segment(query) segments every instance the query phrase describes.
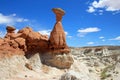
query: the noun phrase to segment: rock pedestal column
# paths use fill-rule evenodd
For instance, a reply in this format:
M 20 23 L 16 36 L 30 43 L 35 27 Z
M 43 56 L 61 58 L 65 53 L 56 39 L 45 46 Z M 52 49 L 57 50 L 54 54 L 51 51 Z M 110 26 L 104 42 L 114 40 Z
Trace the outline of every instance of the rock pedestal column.
M 56 17 L 56 22 L 50 36 L 49 42 L 50 40 L 50 49 L 59 53 L 59 52 L 62 53 L 60 52 L 68 53 L 70 51 L 66 43 L 66 36 L 62 26 L 61 19 L 62 21 L 62 17 L 65 13 L 62 9 L 58 8 L 54 8 L 51 10 L 55 13 Z

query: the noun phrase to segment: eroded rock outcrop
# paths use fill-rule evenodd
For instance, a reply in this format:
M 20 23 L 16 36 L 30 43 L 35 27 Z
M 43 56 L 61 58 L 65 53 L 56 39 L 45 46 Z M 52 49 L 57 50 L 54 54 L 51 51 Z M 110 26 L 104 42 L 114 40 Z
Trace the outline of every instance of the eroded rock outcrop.
M 3 39 L 1 37 L 0 40 L 0 57 L 2 57 L 5 55 L 3 54 L 11 56 L 16 54 L 20 54 L 24 55 L 28 58 L 29 58 L 35 54 L 38 53 L 41 55 L 41 61 L 45 64 L 49 65 L 50 66 L 54 66 L 60 68 L 70 68 L 73 62 L 73 59 L 71 55 L 69 54 L 70 50 L 67 45 L 66 42 L 66 36 L 61 23 L 62 17 L 65 13 L 62 9 L 58 8 L 52 8 L 53 11 L 56 15 L 56 23 L 50 35 L 50 37 L 49 39 L 47 35 L 42 35 L 41 33 L 33 31 L 32 28 L 28 27 L 26 27 L 20 30 L 16 33 L 15 32 L 16 28 L 12 26 L 8 26 L 6 27 L 7 33 Z
M 64 10 L 63 10 L 59 8 L 54 8 L 51 10 L 55 13 L 56 17 L 56 22 L 52 31 L 49 39 L 50 43 L 49 48 L 50 46 L 51 51 L 53 51 L 55 53 L 69 53 L 70 49 L 68 47 L 66 43 L 66 36 L 62 26 L 61 19 L 62 21 L 62 17 L 65 13 Z
M 7 34 L 6 34 L 4 39 L 0 39 L 0 44 L 3 45 L 3 44 L 11 47 L 15 49 L 21 49 L 19 50 L 23 51 L 28 54 L 32 51 L 34 54 L 34 50 L 36 52 L 48 52 L 60 54 L 63 53 L 69 53 L 70 51 L 70 50 L 67 45 L 66 42 L 66 36 L 62 26 L 61 19 L 62 21 L 62 17 L 65 13 L 62 9 L 58 8 L 54 8 L 52 9 L 56 16 L 56 22 L 54 27 L 50 35 L 50 38 L 48 38 L 48 36 L 40 34 L 39 32 L 35 32 L 31 29 L 33 28 L 27 27 L 26 27 L 20 30 L 16 33 L 15 32 L 16 28 L 15 30 L 15 27 L 11 26 L 7 26 L 6 28 L 7 32 Z
M 24 55 L 24 50 L 23 52 L 22 48 L 19 48 L 19 44 L 14 40 L 18 37 L 16 36 L 14 30 L 15 32 L 15 28 L 12 26 L 7 26 L 6 28 L 7 32 L 6 36 L 4 37 L 6 38 L 0 39 L 0 58 L 2 58 L 6 56 L 10 56 L 9 57 L 13 55 L 17 54 L 20 55 L 18 54 Z
M 12 26 L 8 26 L 6 27 L 7 33 L 7 35 L 6 33 L 4 40 L 6 41 L 4 42 L 10 43 L 8 44 L 14 48 L 23 49 L 21 50 L 26 51 L 26 47 L 25 38 L 21 37 L 21 34 L 19 33 L 16 34 L 15 31 L 16 29 Z
M 85 78 L 83 75 L 81 77 L 80 73 L 74 71 L 70 71 L 66 73 L 61 76 L 60 80 L 89 80 L 87 79 L 82 79 Z
M 41 33 L 35 32 L 31 29 L 33 28 L 27 27 L 23 28 L 23 29 L 18 31 L 18 34 L 21 34 L 20 38 L 21 37 L 25 39 L 26 47 L 27 45 L 26 55 L 29 56 L 36 53 L 37 52 L 46 52 L 44 51 L 48 50 L 48 36 L 40 34 Z
M 49 66 L 56 67 L 62 69 L 69 69 L 73 63 L 74 61 L 72 55 L 68 54 L 55 54 L 48 53 L 44 54 L 41 54 L 41 59 L 42 63 L 48 65 Z
M 49 51 L 50 49 L 49 53 L 45 54 L 42 54 L 41 57 L 43 63 L 49 65 L 49 66 L 53 66 L 59 68 L 64 69 L 68 68 L 66 69 L 70 68 L 74 61 L 73 60 L 72 56 L 70 54 L 66 54 L 70 52 L 70 50 L 67 45 L 66 42 L 66 36 L 62 26 L 61 19 L 62 21 L 62 17 L 65 13 L 62 9 L 58 8 L 54 8 L 52 9 L 56 16 L 56 22 L 52 31 L 50 35 L 49 42 Z

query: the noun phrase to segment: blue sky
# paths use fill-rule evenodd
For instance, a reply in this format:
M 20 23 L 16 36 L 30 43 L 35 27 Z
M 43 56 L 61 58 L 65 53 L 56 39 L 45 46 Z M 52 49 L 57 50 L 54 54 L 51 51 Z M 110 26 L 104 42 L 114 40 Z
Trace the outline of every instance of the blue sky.
M 53 8 L 62 8 L 67 13 L 63 16 L 62 25 L 63 23 L 63 27 L 66 33 L 67 44 L 70 46 L 78 47 L 85 46 L 89 46 L 108 45 L 120 45 L 120 0 L 0 0 L 0 36 L 3 37 L 3 36 L 6 32 L 5 27 L 6 29 L 6 25 L 11 25 L 15 26 L 17 30 L 20 29 L 24 28 L 25 26 L 29 26 L 33 28 L 34 31 L 37 31 L 44 34 L 48 34 L 48 36 L 51 30 L 52 30 L 55 23 L 55 16 L 53 12 L 50 10 Z

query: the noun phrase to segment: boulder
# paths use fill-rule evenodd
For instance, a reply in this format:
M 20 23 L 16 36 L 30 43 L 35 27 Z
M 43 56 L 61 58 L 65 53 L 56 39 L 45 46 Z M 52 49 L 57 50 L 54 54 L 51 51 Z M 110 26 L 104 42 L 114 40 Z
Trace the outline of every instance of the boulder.
M 65 11 L 60 8 L 54 8 L 51 10 L 55 13 L 56 17 L 56 22 L 63 20 L 62 19 L 62 17 L 65 13 Z
M 15 32 L 13 31 L 17 30 L 12 26 L 8 26 L 6 27 L 7 33 L 5 36 L 5 38 L 7 38 L 11 40 L 11 39 L 15 39 L 16 35 L 15 37 Z
M 74 71 L 70 71 L 66 73 L 61 76 L 60 80 L 84 80 L 81 78 L 80 77 L 80 73 Z M 85 80 L 87 80 L 87 79 L 83 79 Z
M 69 70 L 69 71 L 62 75 L 60 79 L 58 80 L 100 80 L 98 79 L 90 78 L 88 74 L 82 74 L 82 72 L 78 72 L 73 70 Z
M 41 56 L 41 59 L 42 63 L 50 66 L 55 67 L 62 69 L 66 69 L 70 68 L 74 61 L 73 60 L 72 56 L 69 54 L 57 54 L 45 53 L 47 54 L 43 54 L 39 55 Z
M 30 66 L 31 65 L 33 70 L 38 71 L 41 69 L 42 64 L 41 63 L 40 55 L 41 54 L 37 53 L 33 55 L 32 56 L 32 57 L 28 59 L 29 61 Z M 29 56 L 28 55 L 28 57 L 29 57 Z
M 17 29 L 13 26 L 7 26 L 6 28 L 7 32 L 12 32 Z

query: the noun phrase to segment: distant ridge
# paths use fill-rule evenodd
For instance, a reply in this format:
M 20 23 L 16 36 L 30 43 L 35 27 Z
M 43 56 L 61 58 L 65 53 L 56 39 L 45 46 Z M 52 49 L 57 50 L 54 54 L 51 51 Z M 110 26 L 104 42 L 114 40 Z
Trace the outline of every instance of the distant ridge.
M 120 47 L 120 45 L 99 45 L 97 46 L 87 46 L 75 47 L 69 47 L 72 48 L 86 48 L 99 47 Z

